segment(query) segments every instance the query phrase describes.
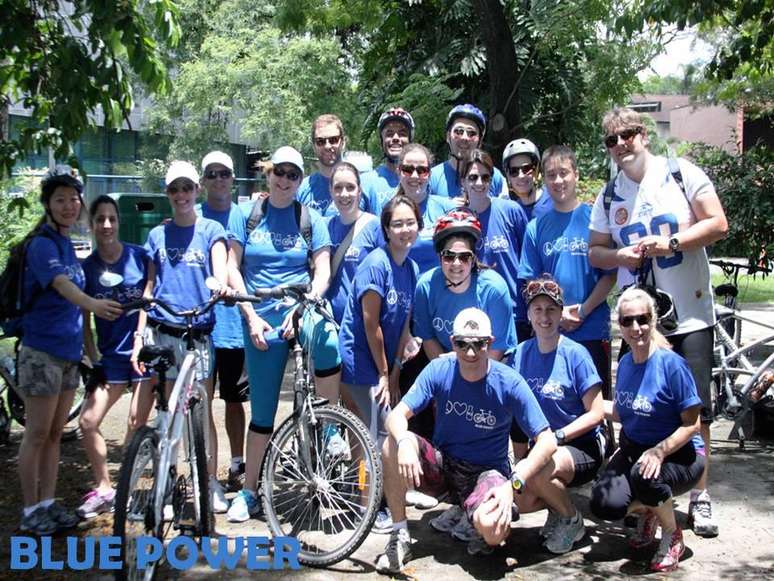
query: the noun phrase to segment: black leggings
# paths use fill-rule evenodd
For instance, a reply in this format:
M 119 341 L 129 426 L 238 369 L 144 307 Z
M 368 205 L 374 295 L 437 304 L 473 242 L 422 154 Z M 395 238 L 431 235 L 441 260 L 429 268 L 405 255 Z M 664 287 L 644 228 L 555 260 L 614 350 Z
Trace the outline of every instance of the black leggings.
M 641 446 L 630 442 L 622 431 L 620 446 L 594 484 L 591 493 L 590 507 L 593 514 L 603 520 L 610 521 L 622 519 L 633 500 L 638 500 L 646 506 L 657 507 L 674 496 L 686 493 L 693 488 L 700 478 L 704 470 L 706 460 L 703 455 L 697 453 L 691 441 L 666 458 L 662 464 L 659 476 L 653 479 L 644 479 L 639 472 L 639 456 L 651 446 Z

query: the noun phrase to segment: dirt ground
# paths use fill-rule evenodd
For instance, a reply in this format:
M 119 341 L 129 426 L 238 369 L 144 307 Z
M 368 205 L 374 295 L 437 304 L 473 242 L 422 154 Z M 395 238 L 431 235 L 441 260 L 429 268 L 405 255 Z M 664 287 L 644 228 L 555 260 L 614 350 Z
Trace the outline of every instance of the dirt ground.
M 407 578 L 424 579 L 536 579 L 540 580 L 621 578 L 647 575 L 661 578 L 666 576 L 649 573 L 647 565 L 651 552 L 629 550 L 621 523 L 600 523 L 590 516 L 587 499 L 590 490 L 586 487 L 575 492 L 575 501 L 586 516 L 587 536 L 569 553 L 560 557 L 542 550 L 538 531 L 546 516 L 543 512 L 523 516 L 515 523 L 508 543 L 487 557 L 469 557 L 464 545 L 432 530 L 427 522 L 446 506 L 427 511 L 409 510 L 409 527 L 415 542 L 412 548 L 414 559 L 406 570 Z M 686 530 L 685 539 L 687 549 L 679 570 L 669 576 L 675 579 L 697 580 L 720 579 L 774 579 L 774 442 L 764 439 L 748 440 L 744 450 L 740 450 L 737 441 L 728 439 L 731 423 L 722 419 L 713 427 L 712 466 L 709 483 L 721 535 L 714 539 L 703 539 Z M 10 539 L 17 531 L 22 503 L 17 471 L 17 453 L 22 431 L 15 427 L 9 444 L 0 448 L 0 471 L 5 476 L 6 488 L 0 499 L 0 579 L 110 579 L 109 575 L 97 571 L 79 572 L 10 571 Z M 327 570 L 308 569 L 259 573 L 276 579 L 352 580 L 380 578 L 372 564 L 387 542 L 387 536 L 371 534 L 351 558 Z M 63 443 L 58 494 L 65 504 L 74 508 L 93 482 L 91 472 L 80 442 Z M 109 465 L 112 478 L 117 477 L 121 456 L 129 394 L 119 401 L 104 423 L 103 430 L 107 440 Z M 160 578 L 179 579 L 245 579 L 255 577 L 258 573 L 246 570 L 243 562 L 235 571 L 212 571 L 203 561 L 187 572 L 164 571 Z M 268 529 L 262 521 L 252 520 L 240 525 L 227 523 L 224 515 L 217 515 L 216 528 L 219 535 L 268 535 Z M 112 516 L 104 515 L 82 524 L 72 534 L 97 537 L 112 534 Z M 228 458 L 227 440 L 221 420 L 219 428 L 221 479 L 225 481 Z M 767 306 L 749 313 L 774 322 L 774 308 Z M 687 496 L 676 501 L 678 520 L 684 523 L 687 509 Z M 289 393 L 286 389 L 281 396 L 280 417 L 289 412 Z M 61 557 L 65 552 L 65 539 L 61 537 L 54 540 L 54 553 Z M 215 418 L 222 418 L 224 409 L 222 401 L 215 400 Z

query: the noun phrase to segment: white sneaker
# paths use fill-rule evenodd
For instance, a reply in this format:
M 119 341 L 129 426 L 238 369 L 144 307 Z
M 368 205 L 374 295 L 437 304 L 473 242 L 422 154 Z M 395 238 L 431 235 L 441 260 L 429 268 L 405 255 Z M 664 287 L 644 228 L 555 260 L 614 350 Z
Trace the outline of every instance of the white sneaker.
M 227 512 L 227 520 L 230 522 L 244 522 L 259 514 L 261 510 L 260 502 L 256 495 L 247 490 L 242 489 L 233 500 Z
M 377 572 L 388 573 L 399 574 L 407 562 L 412 558 L 411 549 L 411 538 L 406 528 L 392 532 L 384 553 L 377 558 L 376 565 Z
M 225 513 L 229 509 L 229 504 L 225 496 L 225 492 L 222 486 L 215 477 L 211 476 L 209 480 L 209 484 L 211 503 L 212 511 L 217 514 Z
M 706 489 L 694 498 L 692 493 L 689 505 L 689 521 L 692 525 L 693 530 L 696 535 L 708 538 L 718 536 L 718 526 L 714 518 L 713 520 L 711 498 Z
M 405 500 L 407 506 L 413 506 L 419 509 L 424 510 L 431 509 L 437 506 L 439 503 L 438 499 L 413 489 L 408 489 L 406 493 Z

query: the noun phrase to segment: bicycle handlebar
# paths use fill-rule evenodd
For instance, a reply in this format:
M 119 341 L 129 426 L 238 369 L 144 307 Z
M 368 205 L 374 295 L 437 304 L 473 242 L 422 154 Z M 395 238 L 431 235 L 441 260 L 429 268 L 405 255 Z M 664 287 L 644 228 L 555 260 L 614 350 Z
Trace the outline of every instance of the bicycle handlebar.
M 192 318 L 203 314 L 209 311 L 218 302 L 229 298 L 214 293 L 209 300 L 204 304 L 185 311 L 177 311 L 163 300 L 158 298 L 143 298 L 123 304 L 121 309 L 128 311 L 142 308 L 145 309 L 155 305 L 162 308 L 170 314 L 177 317 L 184 318 Z
M 737 263 L 722 260 L 710 259 L 708 263 L 721 268 L 726 276 L 730 276 L 735 273 L 737 273 L 741 270 L 746 270 L 748 274 L 763 273 L 772 273 L 771 269 L 769 269 L 757 266 L 750 266 L 749 264 Z

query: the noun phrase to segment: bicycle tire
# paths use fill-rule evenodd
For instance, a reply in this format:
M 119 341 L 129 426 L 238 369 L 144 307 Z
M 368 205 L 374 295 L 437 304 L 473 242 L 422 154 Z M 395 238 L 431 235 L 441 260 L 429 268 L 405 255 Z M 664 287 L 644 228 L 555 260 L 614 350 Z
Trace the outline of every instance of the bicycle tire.
M 300 440 L 302 422 L 309 423 L 309 418 L 292 416 L 284 421 L 269 442 L 263 465 L 262 499 L 266 521 L 273 536 L 295 536 L 300 544 L 298 558 L 301 563 L 314 567 L 326 567 L 346 558 L 359 548 L 371 530 L 382 495 L 382 465 L 374 444 L 365 425 L 350 411 L 331 405 L 313 408 L 318 424 L 310 429 L 310 453 L 312 457 L 313 473 L 305 476 L 306 470 L 299 461 L 302 444 Z M 334 425 L 336 432 L 349 447 L 348 454 L 333 456 L 326 451 L 327 444 L 324 431 Z
M 134 537 L 127 539 L 128 531 L 137 532 L 137 536 L 156 535 L 158 528 L 153 513 L 153 505 L 159 465 L 158 448 L 158 434 L 149 426 L 142 426 L 134 434 L 127 448 L 120 468 L 115 500 L 114 523 L 113 534 L 122 540 L 122 552 L 123 568 L 114 575 L 120 581 L 131 581 L 141 579 L 148 581 L 154 578 L 158 561 L 143 571 L 137 569 L 137 557 Z M 141 484 L 143 488 L 136 489 Z
M 196 525 L 196 532 L 200 538 L 210 536 L 213 526 L 214 517 L 211 508 L 208 481 L 207 459 L 205 441 L 205 424 L 203 416 L 206 412 L 201 400 L 193 399 L 188 411 L 189 433 L 188 443 L 189 447 L 188 456 L 193 493 L 193 507 Z

